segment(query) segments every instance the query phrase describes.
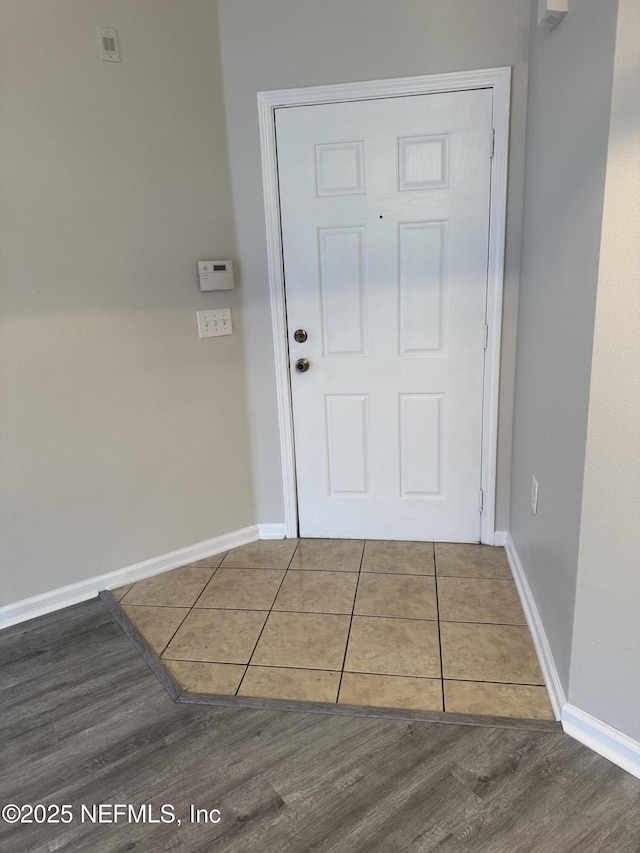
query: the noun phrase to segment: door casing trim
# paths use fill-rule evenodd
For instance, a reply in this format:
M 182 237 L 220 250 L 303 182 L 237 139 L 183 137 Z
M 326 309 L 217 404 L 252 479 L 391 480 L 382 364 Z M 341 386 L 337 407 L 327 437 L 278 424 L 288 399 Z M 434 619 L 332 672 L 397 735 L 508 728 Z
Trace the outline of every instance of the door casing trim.
M 268 267 L 275 359 L 275 369 L 286 533 L 287 537 L 297 537 L 298 517 L 291 389 L 290 384 L 283 251 L 281 238 L 275 119 L 276 108 L 448 92 L 484 88 L 493 89 L 494 154 L 492 164 L 488 265 L 487 320 L 489 331 L 485 362 L 481 488 L 484 494 L 484 509 L 481 515 L 481 543 L 495 545 L 495 517 L 500 356 L 503 297 L 511 73 L 510 66 L 423 76 L 257 92 L 265 212 Z

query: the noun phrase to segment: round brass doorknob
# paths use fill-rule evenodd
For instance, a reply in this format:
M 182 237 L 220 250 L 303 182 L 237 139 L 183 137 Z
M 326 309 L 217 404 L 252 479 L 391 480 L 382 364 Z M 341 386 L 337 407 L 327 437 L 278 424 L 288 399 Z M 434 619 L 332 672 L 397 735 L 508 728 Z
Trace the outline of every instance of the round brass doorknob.
M 296 372 L 303 373 L 308 371 L 310 367 L 310 363 L 308 359 L 304 358 L 299 358 L 295 364 L 295 368 Z
M 308 335 L 305 329 L 299 329 L 295 331 L 294 336 L 295 341 L 299 343 L 303 343 L 307 341 Z

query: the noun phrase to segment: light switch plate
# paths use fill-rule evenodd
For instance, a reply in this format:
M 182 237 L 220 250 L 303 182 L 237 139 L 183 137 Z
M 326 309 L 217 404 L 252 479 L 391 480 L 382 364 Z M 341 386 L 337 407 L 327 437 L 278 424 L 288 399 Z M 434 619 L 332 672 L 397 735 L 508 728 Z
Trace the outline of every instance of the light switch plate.
M 225 309 L 205 310 L 197 312 L 198 332 L 200 338 L 229 335 L 233 333 L 230 308 Z
M 98 32 L 100 51 L 100 56 L 103 61 L 120 62 L 120 54 L 117 29 L 109 27 L 105 27 L 99 26 Z

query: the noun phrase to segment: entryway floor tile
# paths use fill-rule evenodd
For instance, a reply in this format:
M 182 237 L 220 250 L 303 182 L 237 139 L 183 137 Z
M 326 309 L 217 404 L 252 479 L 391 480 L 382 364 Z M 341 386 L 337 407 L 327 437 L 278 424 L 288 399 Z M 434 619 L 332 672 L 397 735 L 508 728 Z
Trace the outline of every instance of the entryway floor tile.
M 524 626 L 442 622 L 440 628 L 443 674 L 444 678 L 506 683 L 543 684 L 543 679 L 528 629 Z
M 346 615 L 334 615 L 310 613 L 274 612 L 270 614 L 259 642 L 251 659 L 251 663 L 257 665 L 335 670 L 340 671 L 342 667 L 349 628 L 350 617 Z
M 220 565 L 224 568 L 260 568 L 287 569 L 297 545 L 297 540 L 293 539 L 259 541 L 230 550 Z
M 444 621 L 493 623 L 502 624 L 527 625 L 515 584 L 513 580 L 458 577 L 438 577 L 438 595 L 440 611 L 440 619 Z
M 199 608 L 270 610 L 285 575 L 285 570 L 263 569 L 233 569 L 219 568 L 198 599 L 195 606 Z
M 511 579 L 511 574 L 504 549 L 484 545 L 472 544 L 442 543 L 435 543 L 435 557 L 438 576 L 457 576 L 487 578 L 502 578 Z
M 124 586 L 116 588 L 110 591 L 112 596 L 114 597 L 115 601 L 120 602 L 130 589 L 132 588 L 133 584 L 129 584 Z
M 189 613 L 189 608 L 140 606 L 128 606 L 122 605 L 122 610 L 133 625 L 156 653 L 160 655 L 167 644 L 171 639 Z
M 210 579 L 214 570 L 213 568 L 187 566 L 163 573 L 135 583 L 122 599 L 123 605 L 178 606 L 192 607 Z
M 246 669 L 245 665 L 175 660 L 165 659 L 164 664 L 168 670 L 179 683 L 184 691 L 207 694 L 234 694 L 239 686 Z
M 357 573 L 321 571 L 301 571 L 289 569 L 273 606 L 275 611 L 290 611 L 344 614 L 351 615 L 358 581 Z
M 421 678 L 345 672 L 342 679 L 338 701 L 343 704 L 363 705 L 377 707 L 389 707 L 419 710 L 443 710 L 442 686 L 439 678 Z
M 248 668 L 237 695 L 260 698 L 273 698 L 297 701 L 326 702 L 336 702 L 341 672 L 309 669 L 270 667 L 252 665 Z
M 444 680 L 444 694 L 447 710 L 453 712 L 518 718 L 525 717 L 550 720 L 554 719 L 546 690 L 543 686 L 462 681 Z
M 437 622 L 422 620 L 355 616 L 352 624 L 345 665 L 346 671 L 412 676 L 422 676 L 438 678 L 441 673 Z
M 364 540 L 300 539 L 291 563 L 290 568 L 302 570 L 320 570 L 350 572 L 359 572 L 361 563 L 364 544 Z
M 243 698 L 246 702 L 280 700 L 406 710 L 549 720 L 553 717 L 537 658 L 504 549 L 472 544 L 332 539 L 261 540 L 112 591 L 117 605 L 185 693 Z
M 229 610 L 193 609 L 186 618 L 162 656 L 169 659 L 243 664 L 248 662 L 257 642 L 267 617 L 267 612 L 248 610 Z
M 437 620 L 438 614 L 435 579 L 430 576 L 363 573 L 359 582 L 354 613 L 358 615 L 414 618 L 419 619 Z
M 362 568 L 362 572 L 374 572 L 431 575 L 435 575 L 434 556 L 434 548 L 432 543 L 424 542 L 415 542 L 368 540 L 365 546 Z

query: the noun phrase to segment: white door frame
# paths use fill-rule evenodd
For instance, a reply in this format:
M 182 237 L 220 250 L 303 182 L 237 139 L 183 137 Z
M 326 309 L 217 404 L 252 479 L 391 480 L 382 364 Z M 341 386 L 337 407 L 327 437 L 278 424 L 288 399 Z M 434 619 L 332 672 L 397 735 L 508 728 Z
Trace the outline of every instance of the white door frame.
M 484 88 L 493 89 L 495 143 L 492 165 L 488 265 L 487 320 L 489 328 L 486 354 L 483 411 L 482 469 L 481 479 L 485 505 L 481 517 L 481 543 L 495 545 L 495 515 L 499 379 L 503 292 L 511 67 L 482 70 L 261 92 L 257 94 L 261 146 L 269 277 L 275 356 L 275 366 L 284 498 L 286 537 L 297 537 L 298 517 L 291 389 L 290 382 L 283 253 L 281 234 L 276 142 L 275 110 L 280 107 L 310 105 L 438 93 Z

